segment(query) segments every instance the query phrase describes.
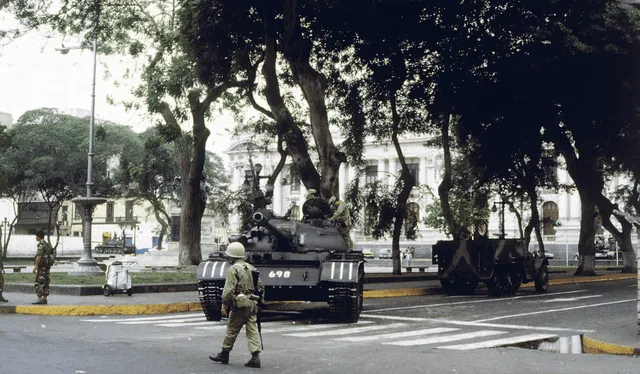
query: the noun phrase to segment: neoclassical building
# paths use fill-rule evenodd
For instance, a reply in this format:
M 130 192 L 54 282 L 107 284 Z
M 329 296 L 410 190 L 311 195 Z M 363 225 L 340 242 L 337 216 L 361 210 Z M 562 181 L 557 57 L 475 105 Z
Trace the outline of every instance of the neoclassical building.
M 566 258 L 573 259 L 577 250 L 580 220 L 580 199 L 576 191 L 558 193 L 542 190 L 540 196 L 539 211 L 546 223 L 542 226 L 543 238 L 547 251 L 554 253 L 555 258 Z M 437 188 L 442 179 L 443 167 L 443 155 L 441 149 L 428 146 L 428 137 L 404 137 L 400 140 L 404 155 L 412 173 L 420 185 L 427 186 L 437 195 Z M 259 147 L 252 143 L 252 139 L 248 137 L 234 141 L 226 152 L 229 158 L 228 170 L 231 182 L 231 189 L 240 188 L 244 180 L 245 170 L 249 169 L 249 153 L 254 164 L 260 163 L 263 167 L 261 174 L 266 175 L 272 173 L 279 160 L 279 155 L 273 147 L 266 151 L 258 151 Z M 400 167 L 393 145 L 368 141 L 365 146 L 364 157 L 367 161 L 365 177 L 368 181 L 381 180 L 393 184 Z M 419 237 L 413 241 L 401 237 L 401 248 L 413 246 L 418 255 L 431 256 L 431 246 L 439 240 L 447 239 L 439 230 L 423 226 L 423 218 L 431 199 L 428 194 L 417 197 L 415 193 L 410 200 L 408 211 L 418 220 Z M 273 210 L 276 214 L 284 214 L 294 202 L 299 208 L 305 200 L 306 190 L 299 180 L 290 177 L 290 161 L 289 159 L 279 175 L 274 187 Z M 390 238 L 383 240 L 374 240 L 368 227 L 361 223 L 352 229 L 352 237 L 357 248 L 391 248 Z M 339 192 L 343 197 L 347 184 L 356 177 L 356 168 L 344 163 L 339 170 Z M 508 237 L 519 237 L 517 217 L 505 208 L 505 231 Z M 490 235 L 497 234 L 499 229 L 499 210 L 491 215 L 489 225 Z M 559 168 L 556 176 L 561 184 L 573 184 L 566 170 Z M 622 181 L 616 177 L 608 188 L 615 189 Z M 334 142 L 338 145 L 342 142 L 342 138 L 334 133 Z M 231 217 L 231 227 L 237 227 L 237 217 Z M 538 244 L 532 243 L 530 250 L 534 251 Z M 294 216 L 300 213 L 294 207 Z M 527 210 L 523 216 L 528 216 Z

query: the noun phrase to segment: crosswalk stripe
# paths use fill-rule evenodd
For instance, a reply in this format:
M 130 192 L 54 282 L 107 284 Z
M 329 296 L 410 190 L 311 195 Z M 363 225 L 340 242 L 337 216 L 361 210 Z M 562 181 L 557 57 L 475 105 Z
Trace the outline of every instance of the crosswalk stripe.
M 431 329 L 426 329 L 394 333 L 382 334 L 368 336 L 350 337 L 339 338 L 333 339 L 339 341 L 360 342 L 376 340 L 389 339 L 403 338 L 408 337 L 425 335 L 442 333 L 460 330 L 456 328 L 429 328 Z
M 467 350 L 483 348 L 489 348 L 502 346 L 515 344 L 538 340 L 548 339 L 557 337 L 557 335 L 543 334 L 529 334 L 525 335 L 507 338 L 484 341 L 475 343 L 471 343 L 447 346 L 441 346 L 436 348 L 442 349 L 463 350 Z
M 168 323 L 176 323 L 180 322 L 180 323 L 196 321 L 202 321 L 206 318 L 203 316 L 197 316 L 199 317 L 184 318 L 182 319 L 160 320 L 132 321 L 119 321 L 116 323 L 121 324 L 155 324 L 167 322 Z
M 220 322 L 205 321 L 201 321 L 199 322 L 194 322 L 176 323 L 172 322 L 164 323 L 159 323 L 155 326 L 170 327 L 186 327 L 203 326 L 219 324 Z M 222 323 L 226 326 L 225 322 Z
M 183 318 L 194 317 L 203 314 L 201 313 L 190 313 L 186 314 L 181 314 L 161 316 L 147 317 L 125 318 L 113 318 L 91 319 L 84 319 L 80 321 L 87 322 L 109 322 L 132 321 L 147 321 L 171 319 L 178 319 Z
M 407 340 L 395 342 L 386 342 L 381 344 L 404 346 L 424 345 L 438 343 L 443 343 L 453 341 L 483 337 L 507 333 L 503 331 L 481 330 L 481 331 L 451 335 L 447 335 L 435 337 L 411 340 Z
M 202 330 L 217 330 L 226 329 L 227 326 L 225 321 L 225 323 L 224 324 L 209 326 L 199 326 L 193 327 L 193 329 Z
M 295 331 L 304 331 L 324 329 L 333 328 L 343 326 L 350 326 L 352 325 L 338 324 L 320 324 L 316 325 L 292 325 L 284 327 L 263 328 L 262 333 L 275 333 Z M 374 323 L 372 321 L 359 321 L 356 325 L 369 324 Z
M 332 335 L 346 335 L 360 333 L 370 331 L 380 330 L 399 327 L 406 326 L 406 324 L 402 323 L 391 324 L 381 325 L 362 327 L 348 328 L 337 330 L 314 332 L 299 333 L 289 334 L 285 334 L 286 336 L 301 337 L 331 336 Z

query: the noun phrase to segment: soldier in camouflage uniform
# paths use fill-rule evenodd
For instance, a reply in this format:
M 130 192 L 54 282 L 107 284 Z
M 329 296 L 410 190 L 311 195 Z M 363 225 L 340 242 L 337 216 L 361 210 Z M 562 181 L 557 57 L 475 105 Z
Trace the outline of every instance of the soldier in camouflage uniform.
M 353 250 L 353 243 L 350 236 L 350 231 L 352 226 L 349 209 L 346 203 L 337 199 L 335 196 L 332 196 L 329 201 L 329 205 L 334 212 L 332 216 L 328 220 L 335 222 L 337 228 L 340 234 L 344 240 L 347 246 L 348 250 Z
M 49 294 L 50 272 L 50 268 L 53 264 L 54 260 L 54 253 L 53 249 L 50 245 L 44 238 L 45 234 L 41 229 L 36 232 L 37 246 L 37 252 L 34 263 L 34 268 L 33 272 L 36 273 L 35 289 L 38 300 L 32 304 L 36 305 L 39 304 L 47 304 L 47 298 Z
M 8 300 L 4 298 L 2 294 L 3 293 L 4 279 L 4 275 L 3 277 L 4 271 L 4 266 L 2 262 L 0 260 L 0 302 L 8 302 Z
M 240 330 L 245 327 L 249 350 L 252 356 L 245 366 L 259 368 L 260 364 L 259 356 L 261 344 L 257 323 L 258 305 L 259 297 L 254 294 L 254 289 L 252 273 L 255 269 L 252 265 L 247 263 L 243 260 L 245 249 L 241 243 L 234 242 L 227 247 L 225 254 L 233 260 L 233 264 L 228 270 L 222 295 L 222 316 L 229 316 L 226 331 L 226 336 L 223 342 L 221 352 L 214 356 L 209 356 L 211 360 L 225 364 L 229 363 L 229 354 L 233 347 Z M 259 278 L 257 282 L 259 295 L 264 289 Z

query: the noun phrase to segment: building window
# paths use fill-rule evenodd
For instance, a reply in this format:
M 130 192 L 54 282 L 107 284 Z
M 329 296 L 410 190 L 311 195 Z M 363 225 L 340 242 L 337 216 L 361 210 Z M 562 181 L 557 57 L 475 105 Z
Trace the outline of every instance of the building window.
M 130 201 L 125 201 L 125 219 L 128 221 L 133 219 L 133 207 L 134 201 L 132 200 L 128 200 Z
M 296 179 L 292 179 L 291 184 L 291 192 L 299 192 L 300 190 L 301 184 L 300 180 Z
M 63 225 L 67 225 L 68 219 L 68 206 L 64 205 L 66 206 L 62 206 L 62 214 L 61 218 L 62 222 Z
M 106 213 L 106 223 L 113 223 L 114 221 L 114 202 L 107 202 Z
M 181 216 L 177 215 L 171 217 L 171 241 L 176 242 L 178 242 L 180 237 L 180 217 Z
M 552 236 L 556 235 L 555 227 L 557 222 L 559 218 L 559 214 L 558 205 L 554 202 L 548 201 L 543 204 L 543 235 Z
M 407 166 L 409 170 L 415 181 L 415 183 L 419 183 L 419 163 L 408 163 Z
M 377 181 L 378 173 L 378 166 L 376 165 L 370 165 L 366 167 L 365 182 L 367 184 L 371 184 L 376 182 Z
M 374 209 L 372 205 L 368 205 L 365 209 L 363 223 L 363 231 L 365 236 L 370 236 L 372 235 L 372 231 L 375 225 L 376 218 L 374 213 Z
M 408 203 L 406 209 L 404 226 L 405 236 L 414 236 L 416 235 L 411 235 L 417 231 L 420 215 L 420 208 L 418 204 L 414 202 Z

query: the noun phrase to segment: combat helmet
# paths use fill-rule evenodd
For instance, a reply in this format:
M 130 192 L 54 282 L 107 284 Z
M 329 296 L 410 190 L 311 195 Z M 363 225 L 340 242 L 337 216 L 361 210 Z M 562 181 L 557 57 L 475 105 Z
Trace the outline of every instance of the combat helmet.
M 233 242 L 227 246 L 225 253 L 228 257 L 235 258 L 239 259 L 244 257 L 245 252 L 245 248 L 244 247 L 241 243 L 237 242 Z

